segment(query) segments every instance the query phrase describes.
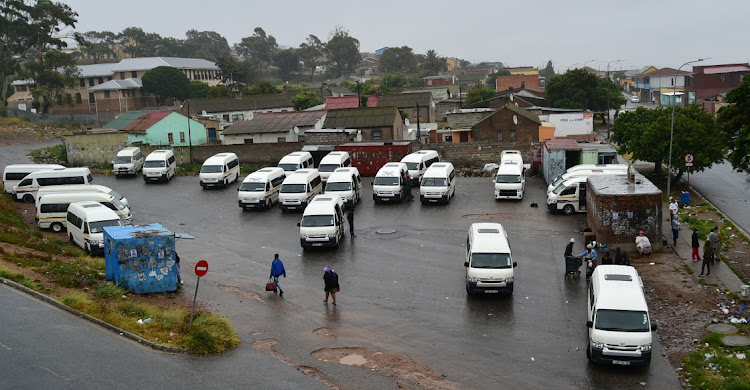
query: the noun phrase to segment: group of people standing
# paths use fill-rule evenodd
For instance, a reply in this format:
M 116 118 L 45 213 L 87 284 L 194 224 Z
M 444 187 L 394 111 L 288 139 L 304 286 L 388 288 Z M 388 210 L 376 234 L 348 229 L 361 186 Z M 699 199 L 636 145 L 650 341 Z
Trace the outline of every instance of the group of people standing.
M 336 293 L 340 291 L 340 288 L 338 280 L 338 274 L 329 266 L 325 266 L 323 269 L 324 273 L 323 277 L 324 283 L 325 298 L 324 302 L 327 303 L 330 295 L 333 305 L 336 305 Z M 279 283 L 279 277 L 283 277 L 286 278 L 286 272 L 283 263 L 279 258 L 279 254 L 275 254 L 271 265 L 270 278 L 275 284 L 280 297 L 283 297 L 284 292 Z M 277 293 L 275 289 L 273 293 Z
M 714 226 L 707 236 L 707 240 L 704 244 L 704 251 L 702 260 L 699 254 L 699 247 L 700 247 L 698 235 L 698 229 L 693 229 L 693 233 L 691 238 L 692 254 L 692 261 L 702 261 L 701 272 L 699 275 L 704 277 L 704 271 L 708 271 L 705 276 L 711 276 L 711 272 L 710 267 L 715 261 L 720 260 L 719 254 L 721 247 L 721 237 L 718 226 Z

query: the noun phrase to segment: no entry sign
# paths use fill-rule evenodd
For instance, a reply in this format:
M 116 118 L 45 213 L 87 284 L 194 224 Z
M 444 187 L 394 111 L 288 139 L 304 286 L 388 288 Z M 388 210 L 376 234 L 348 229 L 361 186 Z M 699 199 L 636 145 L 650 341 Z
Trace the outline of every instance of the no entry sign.
M 208 269 L 208 264 L 206 260 L 201 260 L 196 264 L 195 269 L 195 273 L 198 277 L 202 277 L 203 276 L 207 273 Z

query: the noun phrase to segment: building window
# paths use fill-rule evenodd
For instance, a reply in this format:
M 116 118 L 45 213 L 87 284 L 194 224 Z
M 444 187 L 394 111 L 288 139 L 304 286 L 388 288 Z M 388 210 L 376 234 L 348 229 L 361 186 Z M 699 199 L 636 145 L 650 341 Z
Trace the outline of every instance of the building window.
M 62 95 L 61 94 L 57 94 L 56 96 L 56 100 L 58 105 L 62 105 L 63 103 Z
M 90 93 L 88 94 L 89 98 L 89 102 L 91 102 L 95 101 L 95 97 L 94 93 Z
M 444 141 L 447 142 L 452 143 L 453 141 L 453 139 L 452 135 L 447 135 L 446 137 L 445 135 Z
M 298 142 L 302 143 L 306 142 L 304 141 L 306 140 L 305 135 L 299 135 L 297 136 Z
M 28 87 L 24 85 L 20 85 L 16 87 L 16 90 L 19 92 L 23 92 L 27 91 Z
M 372 136 L 372 140 L 382 140 L 382 131 L 380 130 L 372 130 L 371 135 Z
M 184 132 L 180 132 L 180 141 L 181 143 L 185 143 L 186 141 L 185 133 Z
M 123 79 L 124 81 L 125 77 L 125 72 L 120 72 L 120 79 Z
M 92 77 L 93 78 L 89 78 L 89 86 L 93 86 L 91 87 L 95 86 L 95 79 Z
M 499 141 L 503 141 L 503 133 L 502 131 L 498 131 L 497 134 L 497 140 Z
M 137 78 L 138 77 L 137 75 L 137 71 L 132 71 L 131 73 L 131 77 L 133 78 Z
M 104 91 L 104 98 L 110 98 L 110 91 Z
M 98 83 L 100 84 L 104 83 L 104 78 L 102 77 L 98 77 Z
M 82 102 L 82 98 L 81 93 L 76 93 L 75 95 L 76 99 L 76 103 L 79 104 L 83 103 Z
M 174 142 L 173 133 L 168 133 L 168 142 L 169 144 L 173 144 Z
M 277 137 L 277 142 L 280 143 L 284 143 L 286 142 L 286 138 L 284 137 Z
M 113 79 L 113 77 L 112 76 L 108 76 L 107 79 L 108 81 L 112 81 Z
M 245 144 L 253 144 L 254 142 L 255 141 L 251 138 L 245 138 L 244 141 Z
M 516 130 L 510 130 L 510 140 L 511 142 L 515 142 L 516 140 Z
M 80 85 L 81 87 L 85 87 L 85 79 L 81 78 L 80 80 L 79 78 Z

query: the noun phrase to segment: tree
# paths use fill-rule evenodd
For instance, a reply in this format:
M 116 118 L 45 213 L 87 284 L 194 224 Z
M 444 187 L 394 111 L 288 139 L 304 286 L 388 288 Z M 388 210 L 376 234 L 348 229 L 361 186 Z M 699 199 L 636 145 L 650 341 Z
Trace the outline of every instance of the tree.
M 390 92 L 390 88 L 400 89 L 408 85 L 409 85 L 409 81 L 405 74 L 399 73 L 395 73 L 393 74 L 387 74 L 382 77 L 380 81 L 382 85 L 382 90 L 386 93 Z
M 272 63 L 273 56 L 278 48 L 276 40 L 272 35 L 267 35 L 265 31 L 259 27 L 255 27 L 253 36 L 242 38 L 240 43 L 236 45 L 237 50 L 240 55 L 255 62 L 261 71 L 266 70 L 268 65 Z
M 7 0 L 0 3 L 0 12 L 5 20 L 0 25 L 0 96 L 2 99 L 0 106 L 7 104 L 6 100 L 10 85 L 11 77 L 21 70 L 19 57 L 24 54 L 33 43 L 32 32 L 32 28 L 28 22 L 29 14 L 29 7 L 21 0 Z
M 35 82 L 35 85 L 30 90 L 35 101 L 37 107 L 41 107 L 41 113 L 48 113 L 50 108 L 57 104 L 62 104 L 73 105 L 72 97 L 68 94 L 65 96 L 61 95 L 66 89 L 72 87 L 80 73 L 76 64 L 72 56 L 57 50 L 52 50 L 44 53 L 43 60 L 30 62 L 26 66 L 29 73 Z
M 169 97 L 182 101 L 190 96 L 190 82 L 185 74 L 179 69 L 167 66 L 160 66 L 147 71 L 142 78 L 143 88 L 148 91 L 154 94 L 158 106 L 163 106 Z
M 135 27 L 130 27 L 123 30 L 118 36 L 118 38 L 122 46 L 124 52 L 133 58 L 139 57 L 144 48 L 141 46 L 146 44 L 147 39 L 147 35 L 141 28 Z
M 189 87 L 190 90 L 189 95 L 190 98 L 207 98 L 209 95 L 210 86 L 206 83 L 198 80 L 191 80 Z
M 316 35 L 310 34 L 304 43 L 300 44 L 298 52 L 300 59 L 303 64 L 305 69 L 310 71 L 310 80 L 312 81 L 315 71 L 322 62 L 322 57 L 324 54 L 325 46 Z
M 750 173 L 750 75 L 745 75 L 739 85 L 727 93 L 725 101 L 730 104 L 719 109 L 717 116 L 718 127 L 723 131 L 728 141 L 728 149 L 729 151 L 728 160 L 736 170 Z
M 403 73 L 407 74 L 416 73 L 417 67 L 417 62 L 414 54 L 411 48 L 407 46 L 401 46 L 403 47 L 390 48 L 382 54 L 379 60 L 379 70 L 385 73 Z
M 310 91 L 302 91 L 296 95 L 291 98 L 292 103 L 294 104 L 295 110 L 300 111 L 304 110 L 311 107 L 319 105 L 324 103 L 324 100 L 315 93 Z
M 240 91 L 245 86 L 253 84 L 258 81 L 258 72 L 254 65 L 249 61 L 245 60 L 241 61 L 231 57 L 220 57 L 216 62 L 219 69 L 219 77 L 222 84 L 226 85 L 231 89 L 235 91 Z
M 81 47 L 81 52 L 86 56 L 92 60 L 95 65 L 103 59 L 108 57 L 117 58 L 117 53 L 113 48 L 113 47 L 117 40 L 117 36 L 115 33 L 108 31 L 96 32 L 98 31 L 90 31 L 82 34 L 84 41 Z
M 607 111 L 607 96 L 609 96 L 609 107 L 618 108 L 627 101 L 621 93 L 622 88 L 608 79 L 603 79 L 582 69 L 574 69 L 562 75 L 555 75 L 548 80 L 546 87 L 547 97 L 552 107 L 565 108 L 571 108 L 596 111 Z
M 280 89 L 274 86 L 267 80 L 261 80 L 251 87 L 243 90 L 243 95 L 250 95 L 273 94 L 278 94 L 282 92 Z
M 352 74 L 358 68 L 360 63 L 359 46 L 359 41 L 349 35 L 348 31 L 339 25 L 331 34 L 330 38 L 325 47 L 329 65 L 329 71 L 332 77 L 339 77 L 346 74 Z
M 420 66 L 421 69 L 427 71 L 435 72 L 435 74 L 447 70 L 447 62 L 445 58 L 438 55 L 436 51 L 431 49 L 426 52 L 424 59 Z
M 552 62 L 550 59 L 547 63 L 546 67 L 540 73 L 540 75 L 548 79 L 553 76 L 555 75 L 555 73 Z
M 294 78 L 300 69 L 300 58 L 294 49 L 288 49 L 286 50 L 281 50 L 276 53 L 274 57 L 274 64 L 277 68 L 277 74 L 282 81 L 288 81 Z
M 636 111 L 620 113 L 612 128 L 612 140 L 618 144 L 619 154 L 633 153 L 633 159 L 654 162 L 656 172 L 661 172 L 662 163 L 668 163 L 672 112 L 672 108 L 647 109 L 639 106 Z M 696 105 L 685 108 L 675 106 L 675 117 L 672 147 L 672 167 L 678 171 L 674 180 L 679 180 L 687 168 L 682 157 L 689 153 L 694 155 L 694 165 L 690 170 L 701 171 L 715 163 L 723 161 L 726 148 L 724 134 L 717 130 L 713 117 Z
M 476 88 L 471 88 L 467 94 L 466 104 L 473 104 L 473 103 L 489 99 L 494 97 L 497 95 L 496 90 L 492 88 L 478 87 L 474 87 Z
M 211 61 L 215 61 L 219 58 L 224 57 L 229 57 L 231 53 L 229 44 L 226 39 L 218 33 L 213 31 L 199 31 L 192 29 L 186 32 L 185 46 L 193 53 L 192 57 L 204 58 Z

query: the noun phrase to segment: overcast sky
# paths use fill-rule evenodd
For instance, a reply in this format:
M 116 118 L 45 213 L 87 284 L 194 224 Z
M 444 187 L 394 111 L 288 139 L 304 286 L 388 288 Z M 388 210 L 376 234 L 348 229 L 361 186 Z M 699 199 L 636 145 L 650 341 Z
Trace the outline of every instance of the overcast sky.
M 252 34 L 255 27 L 261 27 L 281 45 L 296 47 L 311 33 L 326 41 L 336 25 L 344 26 L 360 43 L 360 51 L 373 52 L 382 47 L 410 46 L 417 54 L 432 49 L 442 56 L 462 58 L 472 62 L 500 61 L 509 66 L 543 66 L 551 59 L 556 70 L 582 66 L 586 61 L 591 68 L 606 70 L 608 61 L 625 60 L 611 65 L 610 70 L 637 68 L 647 65 L 676 68 L 685 62 L 701 58 L 712 58 L 701 64 L 750 63 L 750 25 L 747 21 L 750 9 L 749 0 L 718 0 L 710 1 L 684 0 L 619 1 L 601 0 L 525 0 L 521 1 L 485 0 L 463 1 L 381 0 L 377 1 L 303 0 L 177 0 L 132 0 L 121 2 L 94 0 L 61 0 L 79 14 L 77 30 L 83 32 L 93 30 L 119 32 L 128 27 L 140 27 L 146 32 L 183 39 L 187 30 L 214 31 L 225 37 L 231 45 Z

